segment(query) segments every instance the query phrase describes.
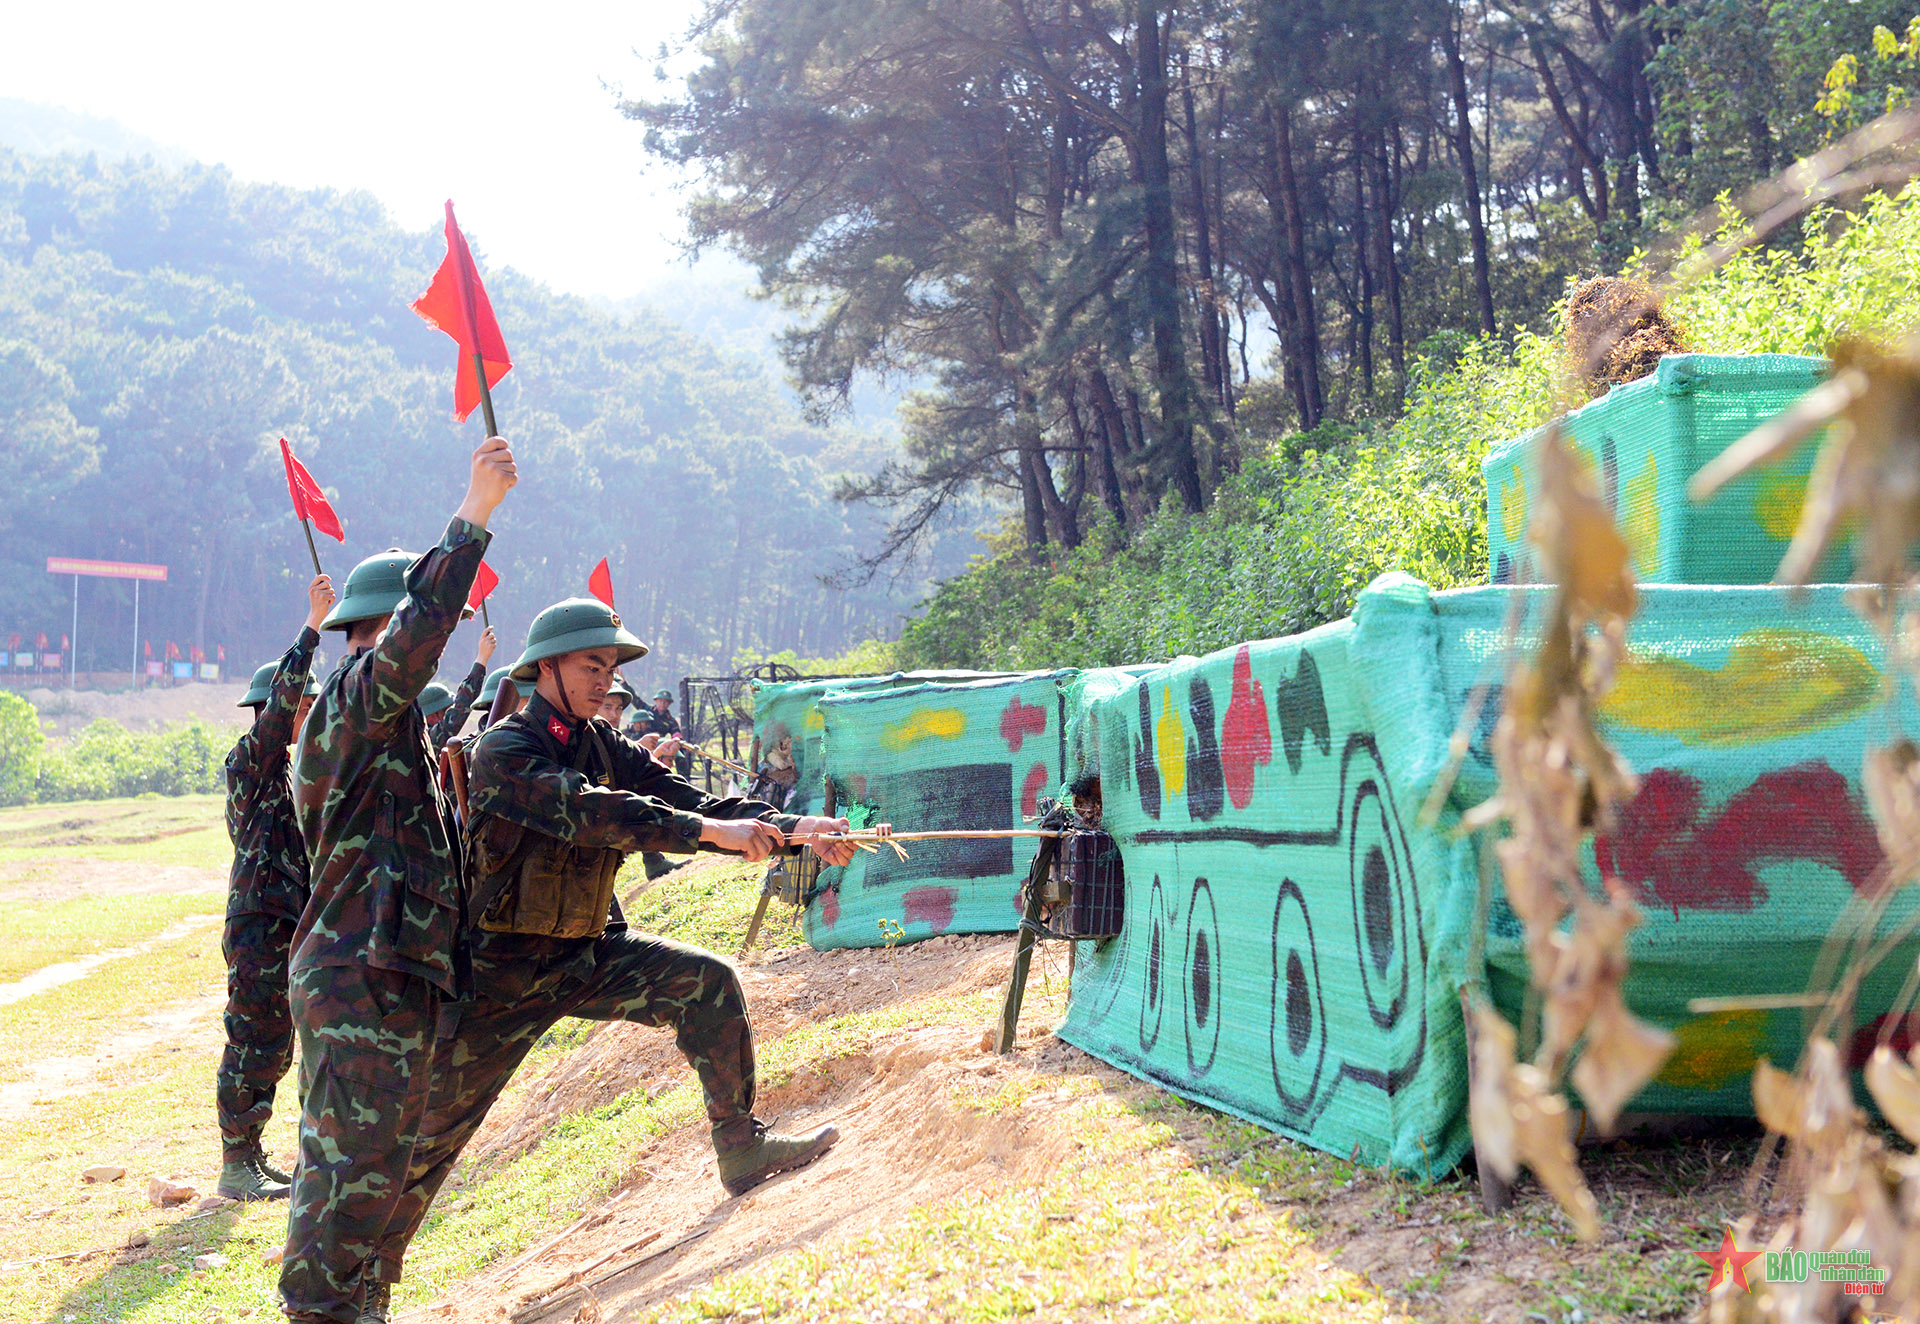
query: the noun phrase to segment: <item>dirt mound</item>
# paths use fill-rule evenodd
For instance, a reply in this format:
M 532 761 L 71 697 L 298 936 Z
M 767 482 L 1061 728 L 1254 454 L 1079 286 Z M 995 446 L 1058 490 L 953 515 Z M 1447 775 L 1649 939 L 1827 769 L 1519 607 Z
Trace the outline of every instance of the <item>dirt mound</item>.
M 68 740 L 96 718 L 107 717 L 134 731 L 150 731 L 198 719 L 218 728 L 238 728 L 246 725 L 252 715 L 235 706 L 246 690 L 243 683 L 191 683 L 129 691 L 29 689 L 22 696 L 39 711 L 43 728 L 52 740 Z
M 1049 1081 L 1065 1070 L 1106 1071 L 1049 1039 L 1035 1020 L 1022 1037 L 1060 1050 L 1003 1057 L 982 1050 L 982 1024 L 860 1033 L 858 1049 L 816 1061 L 763 1093 L 759 1112 L 796 1131 L 832 1122 L 842 1133 L 836 1149 L 807 1169 L 730 1200 L 720 1188 L 704 1123 L 683 1127 L 653 1145 L 603 1203 L 560 1234 L 501 1269 L 482 1274 L 422 1314 L 437 1320 L 530 1318 L 529 1306 L 550 1299 L 554 1318 L 567 1319 L 574 1311 L 555 1295 L 629 1265 L 593 1290 L 608 1319 L 798 1246 L 814 1247 L 900 1221 L 914 1209 L 980 1187 L 1038 1178 L 1072 1151 L 1071 1132 L 1042 1124 L 1044 1110 L 984 1106 L 996 1093 L 1018 1098 L 1039 1087 L 1042 1055 Z M 1012 944 L 1008 935 L 940 938 L 895 951 L 817 952 L 801 949 L 769 954 L 742 968 L 759 1039 L 766 1043 L 808 1022 L 931 996 L 960 996 L 999 985 L 1007 976 Z M 616 1023 L 601 1027 L 509 1108 L 490 1118 L 469 1153 L 485 1163 L 523 1154 L 561 1116 L 604 1105 L 644 1080 L 660 1091 L 677 1085 L 689 1071 L 666 1032 Z

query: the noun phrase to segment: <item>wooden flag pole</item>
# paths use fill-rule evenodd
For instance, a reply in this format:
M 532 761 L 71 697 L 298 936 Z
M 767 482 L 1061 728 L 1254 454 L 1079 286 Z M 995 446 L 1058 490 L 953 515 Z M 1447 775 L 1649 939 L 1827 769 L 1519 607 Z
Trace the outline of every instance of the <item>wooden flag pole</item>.
M 303 515 L 300 520 L 305 535 L 316 576 L 324 573 L 318 558 L 317 549 L 313 535 L 310 520 Z
M 486 376 L 485 363 L 481 354 L 477 350 L 472 356 L 477 378 L 481 406 L 488 437 L 499 435 L 489 387 Z M 476 331 L 475 336 L 476 343 L 478 338 Z
M 482 598 L 480 605 L 481 613 L 483 621 L 483 628 L 490 628 L 490 617 L 487 607 L 486 599 Z

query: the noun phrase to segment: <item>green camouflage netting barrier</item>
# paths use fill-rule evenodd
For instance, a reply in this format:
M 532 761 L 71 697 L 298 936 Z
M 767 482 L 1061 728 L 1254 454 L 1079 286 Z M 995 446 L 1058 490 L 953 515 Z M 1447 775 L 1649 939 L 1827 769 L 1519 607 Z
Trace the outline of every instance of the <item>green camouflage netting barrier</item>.
M 825 727 L 824 764 L 836 790 L 837 810 L 859 826 L 889 821 L 904 830 L 1001 829 L 1021 827 L 1040 796 L 1054 794 L 1061 779 L 1065 735 L 1063 682 L 1072 672 L 1040 672 L 1014 677 L 829 693 L 817 701 Z M 1013 931 L 1019 923 L 1018 888 L 1035 854 L 1035 840 L 907 842 L 910 858 L 903 862 L 890 850 L 860 854 L 846 868 L 821 870 L 820 890 L 803 915 L 804 934 L 815 948 L 879 945 L 888 939 L 882 921 L 899 926 L 908 940 L 952 932 Z
M 1126 914 L 1120 938 L 1082 946 L 1063 1038 L 1128 1071 L 1330 1151 L 1428 1176 L 1449 1171 L 1469 1149 L 1460 987 L 1484 977 L 1508 1016 L 1518 1018 L 1526 974 L 1518 926 L 1501 905 L 1492 908 L 1484 971 L 1469 968 L 1479 872 L 1473 846 L 1450 838 L 1461 812 L 1492 792 L 1486 743 L 1498 695 L 1437 825 L 1417 824 L 1472 687 L 1497 679 L 1511 588 L 1432 592 L 1407 576 L 1388 575 L 1363 592 L 1353 618 L 1292 638 L 1257 642 L 1127 676 L 1096 677 L 1076 689 L 1075 750 L 1098 749 L 1108 827 L 1126 860 Z M 1688 1014 L 1689 997 L 1801 992 L 1833 921 L 1869 881 L 1880 852 L 1857 783 L 1864 749 L 1885 730 L 1874 718 L 1882 665 L 1877 644 L 1834 587 L 1814 590 L 1797 606 L 1769 588 L 1648 587 L 1629 637 L 1633 650 L 1605 710 L 1610 733 L 1644 780 L 1617 837 L 1593 850 L 1639 899 L 1645 922 L 1633 937 L 1628 999 L 1638 1013 L 1677 1032 L 1679 1049 L 1635 1110 L 1750 1114 L 1747 1076 L 1758 1054 L 1793 1062 L 1802 1030 L 1799 1012 Z M 1860 1006 L 1884 1011 L 1916 955 L 1909 947 L 1866 984 Z M 1857 1058 L 1880 1027 L 1868 1025 L 1850 1041 Z
M 1685 485 L 1700 468 L 1759 424 L 1776 415 L 1825 377 L 1826 360 L 1784 354 L 1734 355 L 1666 355 L 1651 375 L 1614 389 L 1561 420 L 1566 438 L 1597 476 L 1600 489 L 1633 550 L 1635 575 L 1646 583 L 1754 585 L 1771 581 L 1796 525 L 1815 447 L 1806 446 L 1779 466 L 1736 478 L 1703 506 L 1688 501 Z M 1496 448 L 1483 463 L 1489 507 L 1489 571 L 1493 583 L 1529 583 L 1537 579 L 1526 535 L 1531 493 L 1537 488 L 1531 447 L 1541 428 Z M 1848 560 L 1838 550 L 1821 566 L 1823 579 L 1843 579 Z
M 822 696 L 832 693 L 903 687 L 934 681 L 968 680 L 996 674 L 960 671 L 928 671 L 882 675 L 753 684 L 755 745 L 754 768 L 771 752 L 788 740 L 797 777 L 787 811 L 799 814 L 820 813 L 824 797 L 823 718 L 818 704 Z

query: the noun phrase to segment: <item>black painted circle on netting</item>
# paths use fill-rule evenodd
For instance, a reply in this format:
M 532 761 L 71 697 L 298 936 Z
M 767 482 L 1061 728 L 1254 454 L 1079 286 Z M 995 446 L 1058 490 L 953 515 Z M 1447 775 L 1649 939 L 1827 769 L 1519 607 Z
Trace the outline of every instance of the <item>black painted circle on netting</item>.
M 1415 903 L 1410 887 L 1410 861 L 1377 782 L 1367 777 L 1356 788 L 1348 813 L 1350 881 L 1353 913 L 1354 957 L 1371 1018 L 1379 1028 L 1391 1029 L 1405 1010 L 1409 993 L 1410 909 Z
M 1196 879 L 1189 902 L 1182 968 L 1184 973 L 1183 1004 L 1186 1055 L 1189 1073 L 1196 1079 L 1209 1072 L 1217 1055 L 1221 1021 L 1220 996 L 1223 986 L 1217 909 L 1207 879 Z
M 1298 884 L 1289 878 L 1282 883 L 1275 905 L 1272 933 L 1272 992 L 1270 1006 L 1270 1063 L 1276 1092 L 1285 1114 L 1294 1118 L 1306 1114 L 1314 1105 L 1325 1063 L 1328 1037 L 1316 944 L 1304 894 Z
M 1168 959 L 1167 952 L 1170 924 L 1161 880 L 1156 873 L 1149 893 L 1147 921 L 1143 951 L 1145 966 L 1141 983 L 1143 994 L 1140 1017 L 1139 1040 L 1142 1051 L 1151 1052 L 1159 1037 L 1165 1009 Z

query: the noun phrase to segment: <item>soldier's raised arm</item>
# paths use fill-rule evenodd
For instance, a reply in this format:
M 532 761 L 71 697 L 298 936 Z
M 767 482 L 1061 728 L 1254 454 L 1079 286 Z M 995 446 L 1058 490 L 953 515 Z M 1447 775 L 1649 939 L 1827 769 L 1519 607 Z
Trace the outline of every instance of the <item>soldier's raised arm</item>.
M 336 599 L 329 576 L 317 575 L 308 586 L 310 612 L 296 641 L 279 660 L 258 669 L 238 706 L 255 708 L 256 721 L 237 741 L 224 764 L 228 791 L 227 809 L 229 833 L 236 841 L 245 816 L 253 811 L 257 784 L 269 776 L 283 775 L 288 759 L 287 748 L 295 736 L 301 701 L 317 689 L 312 673 L 313 658 L 319 642 L 318 628 Z
M 367 666 L 355 668 L 340 693 L 342 716 L 370 731 L 384 728 L 406 711 L 433 677 L 447 641 L 454 630 L 490 538 L 486 527 L 491 515 L 518 480 L 513 454 L 504 439 L 492 436 L 473 453 L 468 491 L 438 546 L 404 567 L 403 593 L 384 630 L 371 643 L 371 657 Z M 353 603 L 355 585 L 351 577 L 342 609 Z M 349 645 L 358 647 L 364 639 L 350 634 Z

